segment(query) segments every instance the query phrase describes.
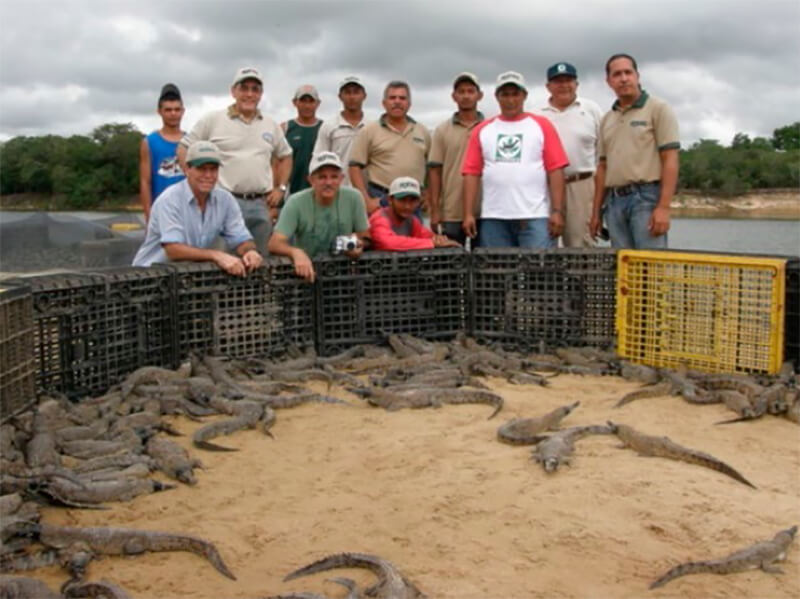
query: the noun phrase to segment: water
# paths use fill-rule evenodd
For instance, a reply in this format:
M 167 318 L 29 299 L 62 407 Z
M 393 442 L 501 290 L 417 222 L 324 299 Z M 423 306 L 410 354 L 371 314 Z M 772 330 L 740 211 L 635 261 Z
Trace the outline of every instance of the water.
M 668 240 L 670 249 L 682 249 L 760 254 L 800 255 L 800 220 L 701 219 L 679 219 L 673 218 Z

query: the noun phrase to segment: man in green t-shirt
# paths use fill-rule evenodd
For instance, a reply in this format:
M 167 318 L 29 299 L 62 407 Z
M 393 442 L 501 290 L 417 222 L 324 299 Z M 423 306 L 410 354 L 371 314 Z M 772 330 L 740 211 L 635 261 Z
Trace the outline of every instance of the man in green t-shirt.
M 312 157 L 309 167 L 309 180 L 311 188 L 292 194 L 283 208 L 268 245 L 270 254 L 289 256 L 292 260 L 297 274 L 310 282 L 314 282 L 315 274 L 311 258 L 330 251 L 335 240 L 339 236 L 355 234 L 358 239 L 357 248 L 343 253 L 352 259 L 358 258 L 363 250 L 364 238 L 368 237 L 369 227 L 363 201 L 359 192 L 349 187 L 341 187 L 343 168 L 339 158 L 334 152 L 321 152 Z

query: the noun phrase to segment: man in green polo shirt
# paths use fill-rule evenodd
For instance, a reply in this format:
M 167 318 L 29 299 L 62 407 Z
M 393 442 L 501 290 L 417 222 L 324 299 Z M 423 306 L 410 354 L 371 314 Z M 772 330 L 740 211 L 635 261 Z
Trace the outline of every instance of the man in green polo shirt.
M 315 256 L 329 252 L 336 237 L 355 234 L 358 238 L 358 247 L 344 254 L 351 258 L 358 258 L 363 250 L 364 238 L 368 237 L 369 227 L 362 199 L 357 191 L 349 187 L 341 187 L 343 167 L 339 158 L 334 152 L 323 152 L 312 156 L 309 167 L 311 187 L 291 195 L 282 210 L 268 245 L 269 253 L 291 257 L 297 274 L 310 282 L 314 281 L 315 275 L 312 260 Z
M 678 178 L 680 141 L 677 121 L 671 109 L 663 100 L 650 96 L 640 87 L 638 68 L 634 58 L 626 54 L 614 54 L 606 63 L 606 81 L 618 97 L 611 109 L 601 120 L 597 151 L 599 160 L 595 179 L 596 183 L 590 231 L 595 238 L 599 234 L 604 213 L 613 248 L 662 249 L 667 247 L 667 235 L 670 225 L 670 203 L 675 192 Z

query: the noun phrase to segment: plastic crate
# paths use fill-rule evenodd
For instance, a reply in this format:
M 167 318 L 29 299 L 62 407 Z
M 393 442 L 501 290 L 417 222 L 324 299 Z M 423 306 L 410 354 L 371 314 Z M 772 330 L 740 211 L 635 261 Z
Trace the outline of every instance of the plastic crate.
M 614 341 L 614 325 L 616 249 L 575 249 L 537 250 L 506 248 L 480 248 L 473 251 L 470 286 L 472 305 L 469 326 L 470 333 L 478 339 L 498 342 L 508 348 L 526 351 L 564 345 L 584 345 L 611 346 Z
M 32 404 L 36 399 L 35 381 L 36 367 L 33 351 L 33 301 L 30 288 L 26 287 L 2 286 L 0 290 L 0 419 L 4 419 Z
M 37 371 L 36 378 L 37 390 L 62 392 L 72 397 L 101 393 L 109 387 L 107 322 L 109 305 L 107 299 L 105 278 L 101 275 L 86 273 L 66 273 L 14 279 L 14 282 L 30 287 L 32 294 L 34 327 L 33 332 L 34 353 Z
M 316 307 L 317 351 L 325 356 L 355 344 L 380 342 L 390 333 L 406 333 L 430 339 L 450 338 L 465 330 L 468 311 L 467 284 L 469 268 L 469 255 L 460 248 L 398 253 L 370 252 L 353 261 L 343 257 L 323 257 L 315 260 L 316 282 Z
M 705 372 L 776 373 L 783 362 L 785 282 L 786 259 L 680 252 L 621 250 L 618 255 L 617 308 L 618 352 L 620 356 L 651 366 L 677 368 L 682 365 Z
M 202 354 L 207 353 L 237 357 L 271 355 L 283 350 L 286 342 L 283 334 L 282 309 L 279 292 L 270 285 L 270 270 L 265 266 L 243 278 L 229 275 L 212 263 L 177 263 L 159 267 L 170 269 L 175 277 L 178 332 L 178 353 L 181 360 L 193 352 Z
M 130 267 L 120 267 L 90 271 L 103 276 L 106 284 L 106 336 L 109 378 L 110 384 L 115 384 L 140 367 L 147 365 L 156 365 L 171 368 L 178 366 L 177 333 L 177 324 L 174 306 L 174 273 L 161 269 Z
M 800 258 L 790 258 L 786 264 L 786 286 L 784 360 L 792 360 L 796 370 L 800 370 Z
M 315 299 L 314 286 L 296 275 L 293 263 L 289 258 L 277 257 L 269 259 L 265 262 L 270 274 L 270 284 L 277 295 L 281 310 L 282 335 L 285 345 L 292 345 L 302 350 L 315 346 L 315 316 L 314 303 Z M 281 352 L 284 347 L 278 348 Z

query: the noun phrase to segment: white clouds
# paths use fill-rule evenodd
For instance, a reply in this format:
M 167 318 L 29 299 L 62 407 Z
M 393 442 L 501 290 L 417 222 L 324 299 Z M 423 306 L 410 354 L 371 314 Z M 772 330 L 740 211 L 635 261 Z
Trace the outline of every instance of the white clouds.
M 512 68 L 525 74 L 531 90 L 528 107 L 533 109 L 545 101 L 544 74 L 548 65 L 564 59 L 576 64 L 580 75 L 580 93 L 609 108 L 614 98 L 604 81 L 604 61 L 613 52 L 628 51 L 639 59 L 644 88 L 670 102 L 678 114 L 685 145 L 701 137 L 716 137 L 726 144 L 736 131 L 769 136 L 774 128 L 796 121 L 800 97 L 800 4 L 795 0 L 762 0 L 759 4 L 719 1 L 673 0 L 668 7 L 644 7 L 639 0 L 600 0 L 590 3 L 567 0 L 548 4 L 503 0 L 439 0 L 435 3 L 298 0 L 212 2 L 139 0 L 130 3 L 73 0 L 66 11 L 53 11 L 49 2 L 0 2 L 0 136 L 72 132 L 85 133 L 117 114 L 147 131 L 158 124 L 154 111 L 158 90 L 168 80 L 180 86 L 187 109 L 183 127 L 190 128 L 203 112 L 229 104 L 228 88 L 235 68 L 249 63 L 258 66 L 266 78 L 262 110 L 280 121 L 293 115 L 290 98 L 297 85 L 308 82 L 317 86 L 322 96 L 322 117 L 337 112 L 336 84 L 345 74 L 356 73 L 366 79 L 369 115 L 379 113 L 381 89 L 388 79 L 406 78 L 413 89 L 412 115 L 432 127 L 453 110 L 449 86 L 453 76 L 464 69 L 477 73 L 484 83 L 483 111 L 494 114 L 493 81 L 498 72 Z

